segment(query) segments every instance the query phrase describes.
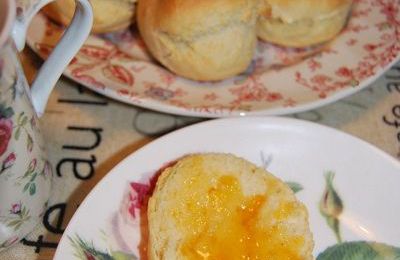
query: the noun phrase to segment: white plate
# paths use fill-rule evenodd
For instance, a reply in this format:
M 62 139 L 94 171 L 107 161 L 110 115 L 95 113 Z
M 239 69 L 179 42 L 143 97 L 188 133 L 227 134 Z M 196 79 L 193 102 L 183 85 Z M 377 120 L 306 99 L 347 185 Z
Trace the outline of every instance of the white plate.
M 352 94 L 367 86 L 398 60 L 400 56 L 400 9 L 396 0 L 359 0 L 354 3 L 354 8 L 347 27 L 338 37 L 323 48 L 319 55 L 310 55 L 316 50 L 282 48 L 259 41 L 253 61 L 247 72 L 242 75 L 219 82 L 211 83 L 203 83 L 187 80 L 170 73 L 150 58 L 139 35 L 132 30 L 106 35 L 92 35 L 64 73 L 68 77 L 101 94 L 129 104 L 175 114 L 204 117 L 220 117 L 238 115 L 279 115 L 300 112 L 325 105 Z M 42 14 L 34 18 L 27 35 L 28 44 L 42 57 L 46 57 L 62 33 L 62 29 L 48 20 Z
M 400 230 L 397 225 L 400 214 L 400 188 L 400 164 L 393 158 L 365 142 L 346 134 L 330 128 L 312 123 L 295 119 L 266 117 L 249 117 L 212 120 L 184 128 L 160 138 L 144 147 L 128 157 L 111 171 L 91 192 L 83 202 L 71 220 L 60 242 L 55 255 L 55 259 L 71 259 L 72 255 L 99 252 L 110 255 L 138 255 L 138 244 L 140 240 L 140 208 L 138 203 L 148 187 L 148 181 L 154 173 L 169 162 L 185 154 L 200 152 L 228 152 L 245 158 L 258 165 L 262 165 L 284 181 L 292 182 L 292 187 L 303 188 L 295 194 L 307 207 L 310 215 L 309 219 L 315 242 L 314 256 L 338 242 L 335 233 L 319 210 L 319 204 L 325 192 L 327 171 L 335 174 L 332 183 L 334 190 L 329 190 L 331 197 L 334 191 L 342 201 L 343 209 L 337 203 L 329 207 L 336 207 L 338 213 L 335 217 L 339 224 L 339 234 L 344 241 L 362 240 L 379 242 L 399 246 Z

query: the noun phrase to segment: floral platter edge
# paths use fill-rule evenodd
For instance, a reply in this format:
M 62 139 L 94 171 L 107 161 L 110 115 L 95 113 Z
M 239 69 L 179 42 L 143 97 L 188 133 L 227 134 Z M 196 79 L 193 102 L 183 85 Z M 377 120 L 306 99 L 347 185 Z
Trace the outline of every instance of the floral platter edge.
M 313 109 L 333 102 L 350 95 L 368 86 L 400 59 L 400 8 L 395 0 L 355 0 L 353 10 L 346 27 L 336 39 L 326 45 L 314 48 L 298 49 L 283 48 L 259 41 L 253 61 L 246 72 L 233 78 L 218 82 L 196 82 L 179 77 L 160 66 L 150 57 L 138 33 L 133 29 L 105 35 L 91 35 L 76 57 L 71 62 L 64 75 L 96 92 L 113 99 L 137 106 L 174 114 L 203 117 L 221 117 L 242 115 L 283 115 Z M 27 41 L 30 47 L 42 57 L 46 57 L 51 51 L 62 32 L 61 28 L 42 15 L 33 18 L 33 23 L 28 32 Z

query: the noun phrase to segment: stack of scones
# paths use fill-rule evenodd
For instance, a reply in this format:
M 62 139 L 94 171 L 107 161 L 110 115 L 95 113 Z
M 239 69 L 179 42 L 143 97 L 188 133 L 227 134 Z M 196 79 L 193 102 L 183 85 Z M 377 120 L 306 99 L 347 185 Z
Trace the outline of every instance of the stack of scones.
M 244 72 L 251 62 L 256 46 L 257 39 L 287 47 L 307 47 L 326 42 L 334 38 L 344 27 L 348 18 L 352 4 L 352 0 L 90 0 L 94 10 L 94 22 L 93 33 L 104 33 L 123 29 L 132 24 L 137 25 L 147 47 L 154 58 L 171 71 L 180 76 L 199 81 L 213 81 L 225 79 Z M 74 0 L 59 0 L 46 7 L 46 13 L 53 19 L 60 23 L 65 24 L 69 22 L 73 14 L 74 6 Z

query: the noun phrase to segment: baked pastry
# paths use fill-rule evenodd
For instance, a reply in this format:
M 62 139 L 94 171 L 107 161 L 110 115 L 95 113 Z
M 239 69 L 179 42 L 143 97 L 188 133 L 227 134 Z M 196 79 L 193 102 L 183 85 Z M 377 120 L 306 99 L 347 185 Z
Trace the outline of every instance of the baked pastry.
M 224 79 L 245 71 L 252 59 L 256 43 L 256 21 L 259 8 L 259 1 L 248 0 L 142 0 L 138 1 L 137 20 L 140 33 L 151 54 L 161 63 L 176 74 L 190 79 L 204 81 L 211 81 Z
M 150 260 L 162 259 L 312 259 L 313 241 L 308 222 L 308 214 L 304 205 L 298 201 L 290 188 L 284 183 L 273 175 L 245 160 L 229 154 L 210 153 L 190 155 L 181 159 L 174 165 L 164 170 L 157 182 L 155 190 L 149 201 L 148 209 L 149 239 L 148 255 Z
M 335 37 L 342 29 L 345 25 L 351 9 L 352 0 L 261 0 L 263 4 L 257 24 L 257 33 L 260 38 L 265 41 L 275 43 L 281 45 L 293 47 L 305 47 L 325 42 Z
M 94 16 L 92 32 L 95 33 L 103 33 L 115 31 L 126 28 L 135 21 L 135 4 L 136 0 L 91 0 L 90 2 L 92 6 Z M 75 8 L 75 0 L 57 0 L 44 7 L 44 11 L 47 16 L 59 23 L 66 25 L 71 21 Z

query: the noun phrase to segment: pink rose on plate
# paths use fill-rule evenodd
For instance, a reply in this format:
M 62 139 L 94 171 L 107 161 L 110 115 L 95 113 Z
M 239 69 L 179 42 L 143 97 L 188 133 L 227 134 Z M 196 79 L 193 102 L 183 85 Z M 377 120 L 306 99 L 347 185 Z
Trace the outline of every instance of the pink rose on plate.
M 11 138 L 13 128 L 13 124 L 12 120 L 4 118 L 0 118 L 0 156 L 4 154 L 4 153 L 7 149 L 9 141 Z
M 150 189 L 150 185 L 135 182 L 131 182 L 130 184 L 129 203 L 129 208 L 128 210 L 132 217 L 132 218 L 136 218 L 136 210 L 140 210 L 142 207 L 146 202 L 146 198 L 148 195 Z

